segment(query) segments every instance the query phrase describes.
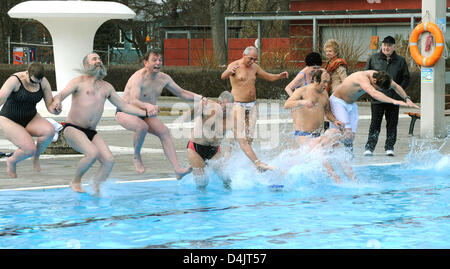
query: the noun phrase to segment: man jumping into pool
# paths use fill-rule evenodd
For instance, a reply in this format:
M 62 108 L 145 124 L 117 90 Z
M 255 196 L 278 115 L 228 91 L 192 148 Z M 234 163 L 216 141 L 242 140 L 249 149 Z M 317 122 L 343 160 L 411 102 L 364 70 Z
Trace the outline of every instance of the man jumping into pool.
M 187 155 L 190 163 L 193 169 L 193 176 L 196 183 L 199 188 L 203 188 L 207 186 L 208 182 L 208 178 L 204 171 L 207 163 L 211 160 L 217 160 L 224 155 L 226 160 L 231 151 L 230 140 L 227 144 L 225 150 L 221 149 L 221 143 L 226 136 L 227 138 L 227 132 L 232 130 L 233 114 L 232 114 L 234 98 L 230 92 L 224 91 L 219 96 L 216 102 L 209 100 L 201 100 L 196 104 L 192 110 L 185 113 L 185 118 L 194 119 L 194 127 L 191 133 L 191 138 L 187 146 Z M 222 172 L 219 162 L 212 164 L 213 170 L 220 176 L 224 183 L 228 188 L 230 181 Z
M 264 71 L 256 62 L 258 58 L 258 50 L 252 46 L 248 46 L 243 53 L 243 57 L 229 64 L 226 70 L 222 74 L 220 78 L 224 80 L 229 78 L 232 88 L 231 92 L 235 100 L 234 111 L 234 122 L 235 138 L 243 151 L 247 156 L 256 166 L 261 172 L 273 168 L 262 162 L 258 159 L 251 145 L 256 124 L 257 116 L 256 93 L 255 82 L 257 77 L 269 81 L 274 81 L 288 77 L 288 73 L 285 71 L 278 74 L 271 74 Z
M 107 73 L 105 68 L 98 54 L 94 53 L 90 53 L 83 60 L 83 74 L 71 80 L 65 88 L 58 94 L 54 98 L 54 106 L 57 111 L 61 111 L 62 107 L 61 102 L 72 93 L 72 102 L 70 110 L 66 120 L 63 133 L 66 140 L 71 147 L 84 155 L 77 165 L 75 176 L 70 185 L 75 192 L 85 192 L 81 185 L 81 178 L 94 163 L 98 159 L 101 165 L 93 180 L 93 190 L 97 196 L 100 192 L 100 184 L 106 180 L 110 173 L 114 164 L 114 159 L 110 150 L 101 137 L 96 131 L 96 127 L 101 118 L 103 112 L 106 99 L 122 111 L 141 117 L 147 117 L 156 116 L 158 111 L 158 107 L 150 104 L 146 105 L 144 110 L 124 102 L 116 92 L 111 84 L 103 80 Z
M 160 71 L 162 64 L 162 56 L 158 51 L 150 50 L 144 55 L 143 63 L 144 67 L 134 73 L 130 78 L 125 86 L 123 98 L 127 103 L 132 104 L 143 109 L 149 104 L 156 105 L 163 89 L 166 88 L 171 92 L 182 99 L 192 101 L 195 99 L 199 100 L 205 97 L 183 89 L 173 81 L 170 76 Z M 124 113 L 118 110 L 116 116 L 117 122 L 126 129 L 134 132 L 133 144 L 134 148 L 134 153 L 133 162 L 138 173 L 142 173 L 146 170 L 142 161 L 140 152 L 145 139 L 146 134 L 149 133 L 156 135 L 160 140 L 164 151 L 175 172 L 176 178 L 180 179 L 192 170 L 191 168 L 181 168 L 179 165 L 174 144 L 167 126 L 156 117 L 150 118 L 142 118 Z
M 326 116 L 328 120 L 341 129 L 344 129 L 344 124 L 336 119 L 331 110 L 328 96 L 326 88 L 330 80 L 330 75 L 323 69 L 319 69 L 311 73 L 311 83 L 298 89 L 289 97 L 285 103 L 284 108 L 293 110 L 292 114 L 295 128 L 294 137 L 297 145 L 303 148 L 307 146 L 309 151 L 320 149 L 327 147 L 328 150 L 335 146 L 339 136 L 334 131 L 327 131 L 322 136 L 324 117 Z M 341 183 L 342 181 L 335 171 L 333 167 L 329 162 L 327 156 L 324 156 L 323 163 L 326 168 L 328 173 L 336 183 Z M 354 180 L 354 175 L 350 166 L 346 165 L 345 169 L 343 169 L 349 178 Z M 342 159 L 340 163 L 344 163 Z
M 345 124 L 345 144 L 348 150 L 351 152 L 353 151 L 353 142 L 358 124 L 358 108 L 356 102 L 359 97 L 365 93 L 369 94 L 374 99 L 387 103 L 391 103 L 395 105 L 417 108 L 420 108 L 412 102 L 402 87 L 393 81 L 389 74 L 384 71 L 367 70 L 355 72 L 350 75 L 338 86 L 330 97 L 330 103 L 332 112 L 336 118 Z M 380 90 L 384 89 L 386 90 L 392 87 L 405 101 L 401 101 L 393 99 L 383 94 Z M 339 128 L 331 123 L 329 128 Z

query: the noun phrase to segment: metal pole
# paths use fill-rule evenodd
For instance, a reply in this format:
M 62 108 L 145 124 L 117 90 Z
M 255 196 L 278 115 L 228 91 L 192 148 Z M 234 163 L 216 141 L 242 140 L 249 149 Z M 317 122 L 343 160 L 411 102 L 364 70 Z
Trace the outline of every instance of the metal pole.
M 192 65 L 191 64 L 191 33 L 189 30 L 187 34 L 188 40 L 188 66 Z
M 317 18 L 315 17 L 313 17 L 313 50 L 316 51 L 317 51 Z
M 110 64 L 110 46 L 108 43 L 107 56 L 107 63 L 109 67 Z
M 262 47 L 261 30 L 261 22 L 263 21 L 259 20 L 258 21 L 258 58 L 261 63 L 262 59 Z
M 10 37 L 9 35 L 7 41 L 8 39 L 8 64 L 11 64 L 11 46 Z
M 224 22 L 225 27 L 224 31 L 225 37 L 225 58 L 227 65 L 228 63 L 228 21 L 226 17 L 225 20 L 225 24 Z
M 441 57 L 435 65 L 430 67 L 421 67 L 421 98 L 420 102 L 421 106 L 421 115 L 420 134 L 422 138 L 442 138 L 446 137 L 447 133 L 445 121 L 445 63 L 444 57 Z M 446 8 L 446 0 L 422 0 L 422 18 L 430 15 L 430 22 L 439 23 L 439 21 L 444 21 L 443 25 L 445 28 Z M 423 79 L 422 74 L 431 74 L 431 79 Z M 424 56 L 424 50 L 420 53 Z

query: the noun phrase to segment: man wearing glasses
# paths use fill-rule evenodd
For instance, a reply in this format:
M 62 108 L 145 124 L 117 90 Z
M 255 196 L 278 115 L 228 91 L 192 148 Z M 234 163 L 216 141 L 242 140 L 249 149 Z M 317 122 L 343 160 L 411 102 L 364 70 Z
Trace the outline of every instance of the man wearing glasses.
M 258 49 L 252 46 L 248 46 L 243 53 L 243 57 L 229 64 L 226 70 L 222 74 L 220 78 L 224 80 L 229 78 L 232 88 L 231 92 L 235 100 L 234 113 L 234 135 L 241 148 L 248 157 L 256 166 L 261 172 L 273 168 L 262 162 L 258 159 L 251 146 L 257 118 L 256 91 L 255 83 L 257 77 L 269 81 L 274 81 L 288 77 L 288 73 L 285 71 L 278 74 L 273 74 L 265 72 L 256 62 L 258 59 Z

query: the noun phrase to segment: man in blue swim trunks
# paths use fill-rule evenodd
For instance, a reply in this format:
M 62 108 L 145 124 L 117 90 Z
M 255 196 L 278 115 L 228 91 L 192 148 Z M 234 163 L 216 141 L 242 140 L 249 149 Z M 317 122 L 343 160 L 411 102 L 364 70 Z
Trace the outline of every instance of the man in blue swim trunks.
M 287 109 L 292 109 L 292 113 L 295 127 L 294 136 L 298 146 L 302 149 L 306 149 L 307 152 L 316 151 L 324 152 L 328 155 L 323 157 L 322 162 L 327 171 L 328 175 L 337 183 L 342 183 L 341 179 L 330 162 L 328 156 L 335 148 L 339 147 L 339 143 L 342 136 L 341 130 L 344 128 L 344 124 L 335 118 L 331 110 L 328 96 L 326 88 L 330 80 L 330 76 L 324 69 L 320 69 L 313 72 L 311 83 L 298 89 L 289 97 L 284 106 Z M 352 180 L 357 181 L 350 166 L 346 160 L 340 159 L 336 165 L 343 167 L 344 173 Z M 325 117 L 336 126 L 340 128 L 339 130 L 335 129 L 328 130 L 322 134 L 323 129 L 324 117 Z
M 294 136 L 298 145 L 304 145 L 308 143 L 310 139 L 319 137 L 323 129 L 324 117 L 338 126 L 344 127 L 342 123 L 336 119 L 331 110 L 328 95 L 326 91 L 327 84 L 330 80 L 330 75 L 323 69 L 318 69 L 312 73 L 312 79 L 311 83 L 298 89 L 289 97 L 285 103 L 284 108 L 288 109 L 292 109 L 292 113 L 295 129 Z

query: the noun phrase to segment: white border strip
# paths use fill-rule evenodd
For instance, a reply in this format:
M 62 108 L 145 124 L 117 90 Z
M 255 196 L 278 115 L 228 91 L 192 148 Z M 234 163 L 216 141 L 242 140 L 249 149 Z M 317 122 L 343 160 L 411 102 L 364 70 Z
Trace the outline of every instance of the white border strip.
M 21 191 L 38 190 L 57 189 L 64 188 L 68 188 L 71 186 L 69 185 L 55 185 L 51 186 L 47 186 L 27 187 L 8 189 L 0 189 L 0 192 L 11 191 Z M 153 179 L 133 180 L 112 181 L 111 182 L 116 184 L 135 183 L 153 182 L 164 181 L 169 181 L 176 180 L 176 178 L 174 177 L 171 177 L 167 178 L 159 178 Z M 84 186 L 88 186 L 90 184 L 81 184 Z

